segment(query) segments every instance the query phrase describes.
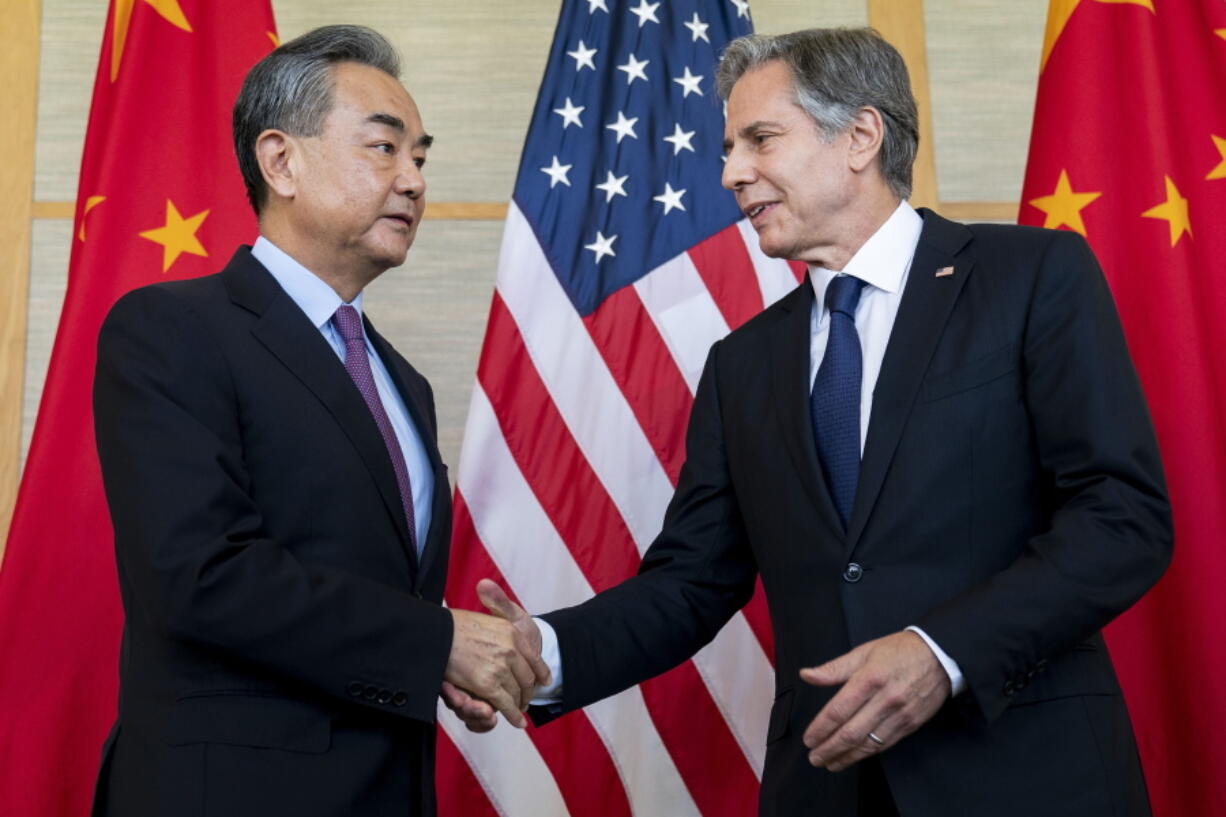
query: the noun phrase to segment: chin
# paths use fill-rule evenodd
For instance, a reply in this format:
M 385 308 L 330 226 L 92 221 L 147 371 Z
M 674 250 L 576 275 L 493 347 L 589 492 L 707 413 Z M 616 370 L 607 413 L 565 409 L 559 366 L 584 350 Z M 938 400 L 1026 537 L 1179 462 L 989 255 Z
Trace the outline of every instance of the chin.
M 789 260 L 793 259 L 797 249 L 792 245 L 772 240 L 760 234 L 759 235 L 759 243 L 760 249 L 767 257 Z
M 376 248 L 371 254 L 372 259 L 380 266 L 386 269 L 402 265 L 405 261 L 412 242 L 411 236 L 408 241 L 390 242 Z

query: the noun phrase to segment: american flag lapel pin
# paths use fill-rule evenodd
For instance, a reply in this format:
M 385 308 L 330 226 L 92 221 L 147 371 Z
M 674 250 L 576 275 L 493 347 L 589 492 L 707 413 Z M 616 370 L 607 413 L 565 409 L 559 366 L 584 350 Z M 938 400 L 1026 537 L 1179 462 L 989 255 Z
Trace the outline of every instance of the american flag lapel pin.
M 944 266 L 935 271 L 935 277 L 938 278 L 951 277 L 954 273 L 954 266 Z

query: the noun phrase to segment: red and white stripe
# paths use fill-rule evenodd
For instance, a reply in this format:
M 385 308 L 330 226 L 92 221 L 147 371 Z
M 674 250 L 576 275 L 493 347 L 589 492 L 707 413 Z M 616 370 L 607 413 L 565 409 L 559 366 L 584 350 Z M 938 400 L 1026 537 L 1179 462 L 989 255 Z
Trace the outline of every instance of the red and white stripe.
M 493 301 L 467 424 L 455 500 L 456 519 L 447 600 L 452 607 L 476 607 L 475 584 L 482 577 L 495 578 L 532 613 L 574 605 L 632 575 L 659 529 L 683 460 L 685 428 L 699 375 L 710 345 L 797 285 L 802 270 L 760 254 L 755 233 L 744 221 L 720 232 L 613 295 L 585 319 L 576 313 L 518 207 L 510 204 Z M 487 735 L 471 735 L 451 713 L 440 707 L 439 814 L 520 817 L 659 815 L 736 817 L 755 811 L 773 683 L 772 640 L 760 592 L 694 659 L 665 674 L 541 729 L 515 730 L 503 724 Z

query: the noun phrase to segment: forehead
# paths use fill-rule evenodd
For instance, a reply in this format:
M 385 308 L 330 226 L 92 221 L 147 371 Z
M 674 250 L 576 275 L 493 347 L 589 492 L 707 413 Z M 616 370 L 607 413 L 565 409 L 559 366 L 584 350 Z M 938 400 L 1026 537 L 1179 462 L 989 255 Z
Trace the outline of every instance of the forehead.
M 333 67 L 333 106 L 329 118 L 342 118 L 346 120 L 366 122 L 373 114 L 387 114 L 403 120 L 410 135 L 418 135 L 423 131 L 419 113 L 413 99 L 397 79 L 374 67 L 354 62 L 342 62 Z
M 773 60 L 745 72 L 734 85 L 728 97 L 728 128 L 735 130 L 750 122 L 761 119 L 778 120 L 782 117 L 804 116 L 803 111 L 796 103 L 795 90 L 790 69 L 781 60 Z

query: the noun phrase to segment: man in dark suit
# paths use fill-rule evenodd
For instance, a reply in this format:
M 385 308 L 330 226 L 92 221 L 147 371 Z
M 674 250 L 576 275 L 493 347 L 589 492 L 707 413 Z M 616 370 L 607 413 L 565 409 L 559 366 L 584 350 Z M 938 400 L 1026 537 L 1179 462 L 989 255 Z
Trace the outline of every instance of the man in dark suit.
M 519 725 L 532 684 L 549 676 L 520 633 L 501 618 L 442 608 L 451 516 L 446 470 L 439 457 L 431 387 L 362 317 L 361 289 L 385 270 L 403 263 L 424 210 L 426 135 L 415 103 L 398 81 L 398 55 L 381 36 L 362 27 L 330 26 L 279 47 L 249 73 L 234 110 L 235 149 L 262 232 L 254 247 L 241 247 L 219 275 L 136 290 L 113 307 L 100 336 L 95 393 L 97 440 L 111 514 L 126 621 L 122 648 L 119 717 L 105 747 L 94 813 L 117 815 L 433 815 L 434 718 L 440 691 L 453 683 L 480 695 Z
M 1100 630 L 1155 583 L 1169 561 L 1172 533 L 1157 445 L 1109 292 L 1086 242 L 1075 234 L 1009 226 L 956 224 L 906 204 L 917 141 L 916 109 L 901 56 L 871 30 L 816 30 L 732 42 L 718 70 L 727 104 L 725 186 L 734 192 L 768 256 L 805 260 L 810 280 L 712 348 L 697 393 L 687 436 L 687 460 L 662 527 L 637 576 L 577 607 L 543 615 L 546 652 L 561 655 L 537 722 L 598 700 L 674 666 L 707 643 L 763 579 L 775 633 L 777 682 L 761 791 L 762 815 L 1143 815 L 1149 808 L 1128 717 Z M 491 714 L 465 709 L 472 729 L 488 728 Z M 515 610 L 517 626 L 536 640 L 536 626 Z

